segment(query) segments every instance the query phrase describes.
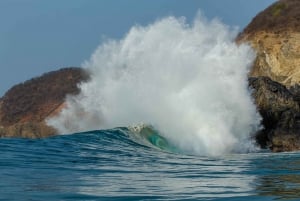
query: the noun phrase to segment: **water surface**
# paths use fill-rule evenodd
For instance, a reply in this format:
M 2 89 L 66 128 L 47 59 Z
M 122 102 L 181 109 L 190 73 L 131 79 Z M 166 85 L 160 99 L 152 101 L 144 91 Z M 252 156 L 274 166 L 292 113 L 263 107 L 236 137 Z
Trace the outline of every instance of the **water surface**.
M 300 153 L 274 153 L 264 152 L 244 154 L 234 154 L 217 157 L 202 157 L 168 152 L 155 144 L 165 145 L 158 141 L 152 141 L 147 138 L 141 139 L 133 138 L 128 129 L 120 129 L 94 131 L 69 135 L 63 135 L 45 139 L 30 140 L 26 139 L 0 139 L 0 200 L 255 200 L 273 200 L 300 199 Z

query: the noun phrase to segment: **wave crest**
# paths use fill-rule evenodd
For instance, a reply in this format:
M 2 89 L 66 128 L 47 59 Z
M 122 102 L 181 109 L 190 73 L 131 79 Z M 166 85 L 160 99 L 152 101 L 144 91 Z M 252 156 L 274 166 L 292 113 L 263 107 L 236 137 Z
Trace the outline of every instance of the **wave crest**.
M 147 26 L 134 26 L 122 40 L 111 40 L 99 46 L 89 61 L 85 62 L 84 67 L 91 72 L 91 80 L 81 85 L 81 94 L 75 97 L 67 97 L 67 107 L 58 116 L 47 120 L 48 124 L 55 127 L 62 133 L 76 132 L 85 130 L 102 129 L 133 125 L 141 123 L 151 124 L 165 137 L 182 150 L 202 155 L 215 155 L 232 152 L 242 145 L 259 126 L 260 118 L 253 103 L 248 89 L 247 76 L 248 71 L 255 57 L 253 50 L 247 45 L 236 45 L 234 41 L 237 32 L 216 20 L 210 21 L 205 20 L 202 16 L 198 16 L 192 24 L 187 24 L 183 18 L 167 17 Z

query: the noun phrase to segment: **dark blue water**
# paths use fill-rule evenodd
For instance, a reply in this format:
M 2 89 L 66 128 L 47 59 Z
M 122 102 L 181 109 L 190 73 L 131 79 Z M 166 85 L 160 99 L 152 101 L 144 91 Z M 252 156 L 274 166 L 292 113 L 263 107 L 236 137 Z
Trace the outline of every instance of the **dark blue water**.
M 300 153 L 283 153 L 277 154 L 267 152 L 243 154 L 235 154 L 218 157 L 205 157 L 184 155 L 163 150 L 167 145 L 163 138 L 147 136 L 141 139 L 131 136 L 127 129 L 113 129 L 115 130 L 99 131 L 60 136 L 44 139 L 31 140 L 25 139 L 0 139 L 0 200 L 250 200 L 300 200 Z

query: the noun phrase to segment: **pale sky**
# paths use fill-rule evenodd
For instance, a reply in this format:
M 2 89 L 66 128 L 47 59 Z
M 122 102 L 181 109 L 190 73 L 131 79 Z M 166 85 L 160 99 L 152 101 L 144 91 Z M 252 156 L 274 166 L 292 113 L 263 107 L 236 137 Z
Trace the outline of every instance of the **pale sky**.
M 237 26 L 242 30 L 251 20 L 256 14 L 272 4 L 276 0 L 157 0 L 48 0 L 0 0 L 0 97 L 13 85 L 42 74 L 49 71 L 56 70 L 63 67 L 76 66 L 80 67 L 82 63 L 90 57 L 96 47 L 100 45 L 102 40 L 107 38 L 118 39 L 125 35 L 134 24 L 146 25 L 160 18 L 171 15 L 179 17 L 184 16 L 188 22 L 192 21 L 199 9 L 208 19 L 217 18 L 230 26 Z

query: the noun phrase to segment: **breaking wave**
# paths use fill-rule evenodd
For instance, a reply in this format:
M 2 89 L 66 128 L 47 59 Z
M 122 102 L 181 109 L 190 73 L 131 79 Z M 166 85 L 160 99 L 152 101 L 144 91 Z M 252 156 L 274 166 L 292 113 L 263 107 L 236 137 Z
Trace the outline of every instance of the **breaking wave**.
M 145 27 L 139 26 L 133 26 L 122 40 L 110 40 L 100 45 L 88 61 L 84 63 L 84 67 L 91 73 L 91 80 L 80 85 L 81 93 L 77 96 L 69 96 L 66 101 L 68 106 L 57 116 L 47 120 L 48 124 L 55 127 L 62 133 L 70 133 L 98 129 L 104 129 L 142 124 L 150 125 L 175 146 L 184 151 L 201 155 L 216 155 L 233 152 L 248 151 L 254 146 L 249 138 L 259 127 L 260 119 L 250 95 L 247 80 L 247 74 L 256 54 L 249 46 L 243 44 L 238 45 L 233 41 L 238 32 L 216 20 L 209 21 L 199 14 L 191 25 L 187 23 L 184 18 L 167 17 Z

